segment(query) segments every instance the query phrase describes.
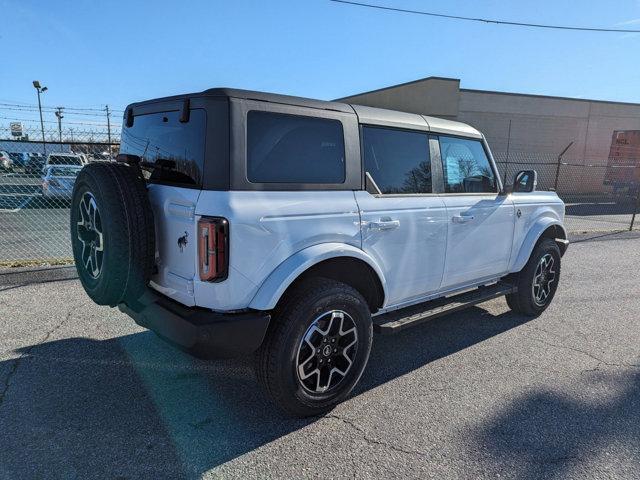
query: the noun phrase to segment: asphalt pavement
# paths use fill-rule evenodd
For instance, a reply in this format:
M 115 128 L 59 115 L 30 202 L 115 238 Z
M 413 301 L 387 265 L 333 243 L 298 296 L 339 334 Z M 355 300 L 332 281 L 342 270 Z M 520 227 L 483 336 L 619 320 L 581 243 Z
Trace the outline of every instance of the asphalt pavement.
M 640 478 L 640 322 L 640 237 L 632 235 L 607 235 L 573 244 L 564 258 L 561 285 L 553 305 L 540 317 L 531 319 L 510 313 L 502 298 L 388 337 L 375 336 L 370 363 L 354 394 L 331 413 L 319 418 L 292 421 L 268 403 L 257 386 L 249 359 L 203 362 L 178 352 L 116 310 L 92 304 L 68 267 L 35 271 L 5 270 L 0 273 L 0 478 L 155 478 L 411 478 L 458 479 L 497 478 Z

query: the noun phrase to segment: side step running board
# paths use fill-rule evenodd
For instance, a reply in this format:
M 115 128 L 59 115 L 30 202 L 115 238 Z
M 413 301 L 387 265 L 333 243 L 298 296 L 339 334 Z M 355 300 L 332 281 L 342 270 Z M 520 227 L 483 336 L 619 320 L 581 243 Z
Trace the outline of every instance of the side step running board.
M 413 326 L 438 317 L 461 310 L 495 298 L 515 292 L 517 287 L 504 282 L 499 282 L 493 285 L 479 288 L 460 294 L 426 302 L 390 312 L 374 317 L 374 331 L 384 334 L 396 333 L 408 327 Z

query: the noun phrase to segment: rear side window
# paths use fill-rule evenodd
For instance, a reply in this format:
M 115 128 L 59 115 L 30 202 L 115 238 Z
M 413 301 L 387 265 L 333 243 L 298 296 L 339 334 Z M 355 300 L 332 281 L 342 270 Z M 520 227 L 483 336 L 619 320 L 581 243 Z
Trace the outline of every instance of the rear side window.
M 496 179 L 481 141 L 444 136 L 440 136 L 440 147 L 444 173 L 445 193 L 472 193 L 497 192 L 497 187 Z
M 148 181 L 154 183 L 174 184 L 184 186 L 200 186 L 202 182 L 205 150 L 206 120 L 206 112 L 202 109 L 194 109 L 190 111 L 189 121 L 184 123 L 179 122 L 180 113 L 176 111 L 139 115 L 135 116 L 133 126 L 123 128 L 120 153 L 125 154 L 138 155 L 141 159 L 141 165 Z
M 432 193 L 432 177 L 429 153 L 428 135 L 424 133 L 375 127 L 363 127 L 363 140 L 365 171 L 369 174 L 382 194 L 417 194 Z
M 251 183 L 291 183 L 314 184 L 336 184 L 345 182 L 345 157 L 344 136 L 342 123 L 338 120 L 258 111 L 249 111 L 247 121 L 247 177 Z

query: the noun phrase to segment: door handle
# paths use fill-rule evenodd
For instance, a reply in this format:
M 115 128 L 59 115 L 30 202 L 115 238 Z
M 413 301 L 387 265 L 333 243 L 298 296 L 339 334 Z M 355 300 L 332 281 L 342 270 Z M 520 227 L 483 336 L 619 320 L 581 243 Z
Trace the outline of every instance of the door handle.
M 454 223 L 462 224 L 474 220 L 475 217 L 472 215 L 460 215 L 452 217 L 453 224 Z
M 384 230 L 390 230 L 398 228 L 400 224 L 399 220 L 384 219 L 380 219 L 380 221 L 374 222 L 369 222 L 368 226 L 371 229 L 383 231 Z

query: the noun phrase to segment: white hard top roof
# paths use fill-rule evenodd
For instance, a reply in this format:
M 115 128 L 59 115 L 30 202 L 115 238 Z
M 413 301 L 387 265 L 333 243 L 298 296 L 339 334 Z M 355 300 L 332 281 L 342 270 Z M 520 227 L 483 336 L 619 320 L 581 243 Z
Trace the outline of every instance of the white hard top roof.
M 403 128 L 423 130 L 429 132 L 449 134 L 475 138 L 482 138 L 482 134 L 476 129 L 465 123 L 428 116 L 391 110 L 358 105 L 351 105 L 358 116 L 360 123 L 376 125 L 382 125 Z

